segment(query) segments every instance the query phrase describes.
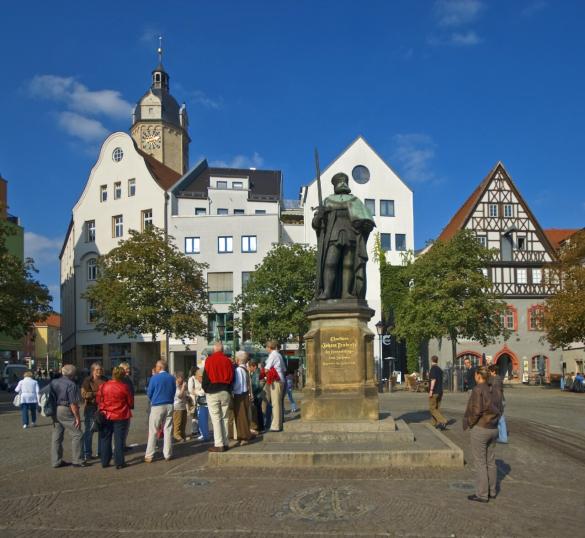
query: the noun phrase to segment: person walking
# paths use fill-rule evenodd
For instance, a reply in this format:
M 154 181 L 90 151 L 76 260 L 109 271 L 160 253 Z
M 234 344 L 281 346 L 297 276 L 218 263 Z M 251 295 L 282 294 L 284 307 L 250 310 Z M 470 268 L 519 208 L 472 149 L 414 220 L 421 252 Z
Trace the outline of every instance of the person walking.
M 134 383 L 132 379 L 132 372 L 130 364 L 125 361 L 119 364 L 119 367 L 124 370 L 124 375 L 122 380 L 128 387 L 132 396 L 134 402 L 135 392 L 135 388 Z M 127 443 L 131 421 L 130 417 L 127 422 L 127 428 L 124 435 L 124 450 L 127 451 L 131 450 Z M 133 403 L 131 409 L 134 410 Z
M 71 453 L 73 467 L 83 468 L 89 466 L 82 458 L 82 439 L 83 435 L 81 427 L 80 408 L 81 395 L 78 387 L 73 380 L 77 373 L 75 365 L 67 364 L 61 368 L 61 377 L 55 378 L 50 382 L 57 406 L 53 424 L 51 458 L 53 467 L 58 468 L 70 465 L 63 458 L 63 443 L 65 431 L 68 431 L 71 437 L 72 448 Z
M 112 455 L 112 436 L 114 440 L 114 461 L 118 470 L 126 467 L 124 455 L 125 439 L 128 423 L 132 415 L 132 409 L 134 405 L 134 397 L 128 385 L 124 380 L 125 374 L 124 367 L 114 367 L 112 371 L 112 379 L 100 385 L 96 398 L 97 405 L 105 420 L 100 429 L 100 453 L 101 464 L 103 468 L 110 466 Z
M 285 375 L 285 366 L 284 361 L 281 355 L 278 351 L 278 342 L 271 340 L 266 343 L 266 349 L 269 354 L 265 365 L 266 375 L 266 389 L 269 393 L 270 399 L 272 406 L 272 419 L 269 427 L 271 432 L 278 432 L 283 430 L 283 406 Z
M 36 419 L 37 407 L 39 403 L 39 387 L 38 383 L 33 377 L 32 371 L 28 370 L 23 373 L 23 379 L 19 381 L 15 388 L 15 392 L 20 395 L 20 405 L 23 429 L 27 429 L 29 426 L 29 412 L 30 414 L 30 425 L 35 428 L 36 424 Z
M 173 405 L 173 439 L 178 442 L 183 442 L 189 439 L 186 435 L 187 409 L 187 401 L 188 393 L 183 372 L 176 372 L 176 387 Z
M 495 448 L 498 435 L 498 423 L 501 407 L 501 397 L 497 389 L 495 391 L 492 384 L 488 383 L 489 373 L 488 369 L 482 366 L 476 369 L 474 380 L 476 384 L 471 393 L 464 416 L 463 425 L 464 430 L 471 429 L 471 448 L 476 474 L 475 494 L 468 496 L 468 500 L 486 503 L 497 495 L 497 469 L 495 461 Z
M 430 383 L 429 390 L 429 408 L 431 415 L 431 421 L 434 426 L 442 430 L 445 430 L 447 426 L 447 421 L 440 411 L 440 406 L 443 395 L 443 371 L 438 365 L 438 357 L 434 354 L 431 358 L 431 363 L 432 365 L 429 374 L 429 379 Z
M 166 461 L 170 461 L 172 457 L 172 437 L 173 415 L 173 405 L 176 389 L 176 381 L 174 377 L 167 372 L 167 362 L 159 359 L 156 364 L 154 374 L 150 379 L 147 391 L 147 395 L 151 405 L 149 417 L 149 428 L 146 452 L 145 453 L 145 462 L 152 463 L 155 454 L 157 437 L 157 433 L 162 427 L 163 435 L 163 455 Z
M 296 413 L 298 409 L 295 401 L 293 396 L 294 378 L 293 374 L 289 373 L 286 377 L 286 393 L 288 398 L 291 405 L 291 412 Z
M 236 353 L 236 365 L 233 388 L 234 404 L 234 411 L 236 426 L 238 445 L 244 445 L 248 444 L 251 438 L 249 415 L 252 395 L 250 375 L 247 369 L 246 364 L 248 360 L 248 354 L 241 350 Z
M 85 378 L 81 387 L 81 396 L 85 403 L 84 412 L 84 431 L 83 444 L 84 460 L 88 460 L 93 458 L 93 451 L 92 451 L 94 428 L 94 419 L 97 408 L 96 396 L 100 386 L 107 381 L 103 374 L 103 368 L 100 362 L 93 362 L 90 368 L 90 375 Z M 97 456 L 99 459 L 101 452 L 101 448 L 98 435 L 98 441 Z
M 217 342 L 213 346 L 214 352 L 206 358 L 202 379 L 202 387 L 205 392 L 210 415 L 213 427 L 214 441 L 214 446 L 207 449 L 211 452 L 223 452 L 229 448 L 228 431 L 228 410 L 231 400 L 231 391 L 234 378 L 234 371 L 232 362 L 223 352 L 223 343 Z

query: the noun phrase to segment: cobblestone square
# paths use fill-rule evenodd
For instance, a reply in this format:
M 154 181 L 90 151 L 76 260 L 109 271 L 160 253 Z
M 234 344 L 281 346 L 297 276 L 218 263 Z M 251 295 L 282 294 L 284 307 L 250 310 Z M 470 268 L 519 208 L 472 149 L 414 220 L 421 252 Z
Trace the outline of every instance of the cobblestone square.
M 146 436 L 145 396 L 138 396 L 129 442 L 139 444 L 127 455 L 128 469 L 102 468 L 96 461 L 87 469 L 50 468 L 49 453 L 51 424 L 43 418 L 35 429 L 21 429 L 19 414 L 3 392 L 0 413 L 0 434 L 2 438 L 0 532 L 1 536 L 182 536 L 481 536 L 577 536 L 584 523 L 585 467 L 585 421 L 583 396 L 545 388 L 516 386 L 507 390 L 507 416 L 511 443 L 497 446 L 500 494 L 486 506 L 468 502 L 465 496 L 473 491 L 473 470 L 469 461 L 469 439 L 460 426 L 467 394 L 446 394 L 443 406 L 447 417 L 455 420 L 445 435 L 464 450 L 467 462 L 463 470 L 418 470 L 374 471 L 366 469 L 346 470 L 267 470 L 259 460 L 257 469 L 207 469 L 207 445 L 192 441 L 175 446 L 174 458 L 169 462 L 142 463 Z M 381 409 L 412 423 L 427 421 L 427 395 L 401 391 L 381 396 Z M 66 460 L 69 446 L 65 440 Z

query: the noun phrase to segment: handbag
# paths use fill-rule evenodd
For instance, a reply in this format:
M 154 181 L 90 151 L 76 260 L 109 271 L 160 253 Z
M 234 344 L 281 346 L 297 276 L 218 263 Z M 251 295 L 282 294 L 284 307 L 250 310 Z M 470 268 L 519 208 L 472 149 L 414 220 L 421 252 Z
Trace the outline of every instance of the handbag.
M 96 410 L 93 417 L 92 432 L 98 432 L 102 430 L 104 426 L 107 419 L 103 412 L 99 410 Z
M 198 406 L 207 406 L 206 396 L 204 395 L 202 396 L 197 396 L 196 402 Z
M 14 406 L 16 407 L 20 407 L 21 405 L 21 394 L 19 393 L 17 393 L 14 398 L 13 403 Z

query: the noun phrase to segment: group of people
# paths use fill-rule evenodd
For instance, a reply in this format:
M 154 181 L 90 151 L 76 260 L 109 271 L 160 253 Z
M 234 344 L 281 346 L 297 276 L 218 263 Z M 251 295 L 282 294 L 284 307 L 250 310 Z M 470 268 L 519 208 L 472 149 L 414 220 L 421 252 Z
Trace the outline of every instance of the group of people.
M 484 503 L 497 496 L 497 469 L 495 461 L 495 450 L 496 442 L 507 443 L 507 433 L 504 415 L 504 408 L 505 402 L 503 388 L 503 380 L 500 376 L 496 365 L 469 367 L 467 372 L 472 371 L 473 379 L 468 379 L 470 394 L 463 420 L 463 430 L 470 430 L 472 456 L 476 474 L 476 492 L 468 497 L 469 500 Z M 434 356 L 430 358 L 432 365 L 429 374 L 429 408 L 434 426 L 444 431 L 449 423 L 439 409 L 443 394 L 443 373 L 438 364 L 438 357 Z

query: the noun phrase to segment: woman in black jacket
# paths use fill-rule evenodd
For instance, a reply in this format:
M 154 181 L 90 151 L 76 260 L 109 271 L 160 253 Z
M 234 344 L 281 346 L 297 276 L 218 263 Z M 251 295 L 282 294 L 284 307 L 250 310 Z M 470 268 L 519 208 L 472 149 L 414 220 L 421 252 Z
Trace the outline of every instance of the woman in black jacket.
M 471 393 L 464 416 L 463 429 L 471 429 L 471 446 L 476 474 L 476 494 L 468 496 L 468 500 L 486 503 L 492 498 L 496 498 L 497 470 L 495 459 L 495 448 L 498 435 L 498 421 L 502 410 L 501 392 L 488 383 L 489 373 L 487 367 L 479 367 L 475 373 L 475 380 L 476 384 Z

